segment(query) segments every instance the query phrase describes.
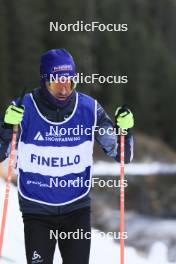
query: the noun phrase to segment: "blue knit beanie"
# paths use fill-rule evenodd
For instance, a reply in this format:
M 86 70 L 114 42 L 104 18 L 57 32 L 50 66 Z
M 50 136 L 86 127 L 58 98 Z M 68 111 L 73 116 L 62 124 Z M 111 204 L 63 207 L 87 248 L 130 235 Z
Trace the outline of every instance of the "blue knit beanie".
M 40 69 L 40 80 L 43 82 L 47 81 L 45 80 L 50 80 L 50 74 L 55 77 L 57 76 L 60 77 L 64 76 L 67 77 L 74 77 L 76 74 L 76 69 L 74 61 L 70 53 L 65 49 L 53 49 L 44 53 L 41 58 Z

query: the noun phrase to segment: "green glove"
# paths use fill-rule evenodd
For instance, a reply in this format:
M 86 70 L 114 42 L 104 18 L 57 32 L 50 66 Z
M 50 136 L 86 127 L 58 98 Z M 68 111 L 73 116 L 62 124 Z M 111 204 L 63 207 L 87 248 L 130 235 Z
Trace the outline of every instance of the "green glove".
M 134 118 L 132 113 L 129 108 L 123 107 L 119 107 L 116 109 L 115 116 L 115 122 L 118 127 L 122 129 L 128 129 L 133 127 L 134 125 Z
M 5 115 L 4 122 L 11 125 L 19 125 L 21 122 L 23 118 L 24 112 L 24 106 L 20 106 L 18 107 L 14 105 L 10 105 L 7 109 Z

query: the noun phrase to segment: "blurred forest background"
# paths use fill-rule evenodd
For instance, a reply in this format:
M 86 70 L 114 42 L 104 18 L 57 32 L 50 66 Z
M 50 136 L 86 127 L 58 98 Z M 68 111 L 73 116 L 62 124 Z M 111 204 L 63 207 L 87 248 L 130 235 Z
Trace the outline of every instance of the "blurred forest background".
M 176 139 L 175 135 L 176 127 L 175 117 L 176 79 L 176 0 L 157 0 L 153 1 L 139 0 L 104 0 L 98 1 L 94 0 L 84 1 L 79 0 L 69 1 L 41 0 L 34 1 L 26 0 L 0 0 L 0 94 L 1 102 L 0 109 L 2 113 L 8 103 L 15 97 L 20 94 L 24 86 L 27 86 L 29 91 L 39 85 L 39 63 L 41 54 L 48 49 L 57 48 L 65 48 L 69 50 L 75 59 L 78 71 L 86 74 L 97 73 L 104 75 L 128 75 L 128 84 L 118 85 L 100 84 L 92 85 L 80 85 L 78 89 L 91 95 L 98 99 L 112 117 L 116 106 L 123 103 L 128 104 L 134 112 L 136 120 L 136 130 L 160 139 L 169 145 L 172 149 L 176 149 Z M 85 22 L 98 21 L 105 24 L 112 23 L 128 23 L 128 32 L 53 32 L 49 32 L 49 22 L 70 23 L 76 23 L 77 19 Z
M 147 175 L 144 166 L 140 169 L 136 168 L 132 175 L 127 175 L 129 185 L 126 195 L 126 228 L 129 233 L 128 245 L 138 248 L 141 252 L 149 249 L 154 241 L 164 241 L 168 247 L 170 259 L 176 260 L 176 237 L 173 231 L 176 230 L 176 173 L 176 119 L 175 115 L 176 97 L 176 0 L 93 0 L 85 1 L 79 0 L 67 1 L 45 0 L 0 0 L 0 113 L 3 114 L 7 106 L 13 98 L 19 96 L 25 87 L 30 91 L 40 85 L 39 74 L 40 56 L 47 50 L 55 48 L 67 48 L 73 56 L 77 67 L 77 72 L 89 75 L 96 73 L 103 75 L 128 75 L 128 84 L 94 84 L 90 85 L 84 84 L 78 85 L 77 89 L 90 95 L 97 99 L 113 119 L 116 107 L 125 103 L 130 106 L 134 113 L 136 122 L 134 130 L 135 142 L 135 161 L 147 164 L 149 170 Z M 107 190 L 94 188 L 92 194 L 94 199 L 93 208 L 93 226 L 106 231 L 117 231 L 119 220 L 117 212 L 119 193 L 116 188 Z M 110 23 L 117 24 L 128 24 L 128 32 L 50 32 L 49 21 L 67 24 L 83 20 L 85 24 L 94 21 L 106 24 Z M 105 159 L 104 152 L 97 148 L 95 161 Z M 152 216 L 170 218 L 174 218 L 173 223 L 166 220 L 154 219 Z M 160 171 L 154 165 L 154 171 L 150 163 L 160 161 Z M 162 165 L 168 162 L 171 167 L 165 172 Z M 112 164 L 103 163 L 110 172 Z M 118 167 L 114 171 L 113 177 L 117 177 Z M 2 170 L 0 174 L 6 176 L 7 172 Z M 135 168 L 136 164 L 132 163 L 131 168 Z M 104 167 L 100 165 L 102 173 Z M 8 167 L 3 165 L 3 169 Z

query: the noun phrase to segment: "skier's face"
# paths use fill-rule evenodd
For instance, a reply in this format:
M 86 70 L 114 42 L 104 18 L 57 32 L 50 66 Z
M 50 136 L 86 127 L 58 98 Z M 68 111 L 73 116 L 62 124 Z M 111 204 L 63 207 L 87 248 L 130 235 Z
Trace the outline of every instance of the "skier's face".
M 72 90 L 72 84 L 69 78 L 68 80 L 66 79 L 59 79 L 59 80 L 52 82 L 50 82 L 46 81 L 46 86 L 51 94 L 56 98 L 63 101 L 67 99 L 67 97 L 71 94 Z

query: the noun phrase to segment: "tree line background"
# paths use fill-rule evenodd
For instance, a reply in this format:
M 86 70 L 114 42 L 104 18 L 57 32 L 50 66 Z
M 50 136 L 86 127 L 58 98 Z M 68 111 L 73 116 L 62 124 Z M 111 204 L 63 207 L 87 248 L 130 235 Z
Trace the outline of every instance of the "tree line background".
M 78 71 L 86 74 L 97 73 L 104 75 L 128 75 L 128 84 L 118 85 L 101 84 L 89 85 L 79 85 L 78 90 L 89 94 L 98 99 L 112 118 L 117 105 L 127 103 L 133 111 L 136 119 L 136 129 L 151 136 L 158 137 L 176 149 L 176 138 L 175 134 L 176 128 L 175 108 L 176 100 L 176 2 L 172 0 L 139 0 L 93 0 L 85 1 L 77 0 L 71 1 L 39 0 L 35 1 L 27 0 L 0 0 L 0 96 L 1 100 L 0 109 L 2 114 L 7 105 L 12 99 L 20 94 L 25 85 L 30 91 L 39 85 L 39 63 L 41 54 L 51 48 L 65 48 L 69 50 L 75 59 Z M 79 19 L 85 22 L 98 21 L 105 24 L 112 23 L 117 24 L 122 23 L 129 24 L 127 32 L 49 32 L 49 21 L 64 23 L 76 23 Z

